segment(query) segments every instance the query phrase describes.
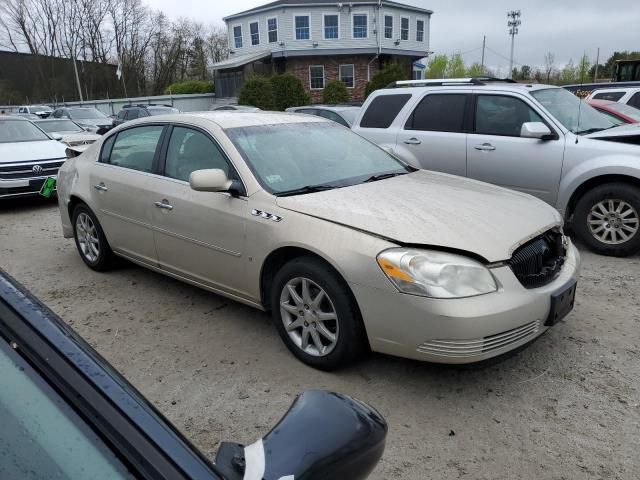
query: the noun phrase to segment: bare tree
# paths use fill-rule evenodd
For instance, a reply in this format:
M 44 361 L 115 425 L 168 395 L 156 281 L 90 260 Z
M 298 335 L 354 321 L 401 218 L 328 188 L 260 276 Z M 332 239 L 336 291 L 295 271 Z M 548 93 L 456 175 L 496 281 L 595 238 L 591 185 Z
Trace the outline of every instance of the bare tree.
M 229 55 L 229 49 L 227 33 L 226 29 L 224 27 L 211 25 L 209 28 L 205 38 L 205 49 L 208 59 L 208 64 L 214 64 L 227 59 Z
M 555 59 L 555 55 L 551 52 L 546 52 L 544 60 L 546 79 L 546 83 L 550 83 L 552 77 L 556 72 Z

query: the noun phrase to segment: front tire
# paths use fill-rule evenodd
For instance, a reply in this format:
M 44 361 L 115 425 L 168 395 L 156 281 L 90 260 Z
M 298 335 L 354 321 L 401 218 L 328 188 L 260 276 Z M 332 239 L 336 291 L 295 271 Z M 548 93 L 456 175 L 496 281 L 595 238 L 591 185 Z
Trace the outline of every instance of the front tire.
M 640 189 L 631 185 L 623 183 L 608 183 L 596 187 L 588 191 L 581 197 L 576 206 L 573 224 L 574 230 L 581 240 L 593 251 L 603 255 L 621 257 L 632 255 L 640 251 Z
M 84 263 L 92 269 L 98 271 L 105 271 L 111 266 L 114 256 L 108 243 L 101 226 L 92 211 L 84 204 L 78 204 L 73 211 L 72 218 L 74 233 L 74 237 L 77 248 Z
M 332 268 L 320 260 L 310 257 L 299 257 L 285 264 L 275 276 L 271 293 L 272 314 L 279 333 L 286 346 L 302 362 L 317 369 L 330 371 L 351 363 L 363 352 L 365 344 L 365 333 L 358 309 L 346 283 Z

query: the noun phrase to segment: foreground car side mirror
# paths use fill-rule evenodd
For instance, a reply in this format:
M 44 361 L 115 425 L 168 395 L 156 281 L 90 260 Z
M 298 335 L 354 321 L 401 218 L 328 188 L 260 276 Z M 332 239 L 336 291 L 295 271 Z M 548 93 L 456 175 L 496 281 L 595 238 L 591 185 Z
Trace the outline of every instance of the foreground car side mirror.
M 225 475 L 228 480 L 254 479 L 261 480 L 303 479 L 308 480 L 331 479 L 365 480 L 377 464 L 384 450 L 387 431 L 386 422 L 379 413 L 365 404 L 346 395 L 324 391 L 307 391 L 300 395 L 277 425 L 262 439 L 246 447 L 235 443 L 223 442 L 216 456 L 216 465 Z
M 227 192 L 234 196 L 245 194 L 241 183 L 235 180 L 230 180 L 222 169 L 205 169 L 194 171 L 190 174 L 189 181 L 190 187 L 194 190 L 208 192 Z
M 541 122 L 527 122 L 522 124 L 520 136 L 524 138 L 531 138 L 545 140 L 550 140 L 555 138 L 552 132 L 547 125 Z

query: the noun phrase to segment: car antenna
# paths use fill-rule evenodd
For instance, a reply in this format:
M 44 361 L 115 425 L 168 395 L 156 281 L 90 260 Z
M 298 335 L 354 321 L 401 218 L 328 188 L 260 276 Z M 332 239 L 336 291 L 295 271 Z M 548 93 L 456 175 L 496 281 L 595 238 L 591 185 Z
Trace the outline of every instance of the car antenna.
M 579 100 L 576 136 L 575 144 L 579 144 L 579 136 L 578 132 L 580 131 L 581 108 L 583 101 L 581 96 L 583 92 L 584 76 L 584 68 L 581 67 L 580 87 L 577 93 L 577 96 Z M 581 64 L 584 65 L 583 61 L 581 61 Z M 584 60 L 584 55 L 582 59 Z M 585 54 L 586 57 L 586 51 Z

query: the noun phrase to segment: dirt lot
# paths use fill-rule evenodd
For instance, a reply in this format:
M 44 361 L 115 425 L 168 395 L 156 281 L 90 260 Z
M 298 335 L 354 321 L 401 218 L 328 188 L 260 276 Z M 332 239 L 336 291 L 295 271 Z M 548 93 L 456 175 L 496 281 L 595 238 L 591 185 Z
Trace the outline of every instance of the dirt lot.
M 335 389 L 358 397 L 377 407 L 391 425 L 385 455 L 371 479 L 529 479 L 640 478 L 640 293 L 640 257 L 612 260 L 583 251 L 583 268 L 575 311 L 529 348 L 498 365 L 472 370 L 452 369 L 378 355 L 374 355 L 352 368 L 332 374 L 315 371 L 294 360 L 281 342 L 268 315 L 130 264 L 103 275 L 92 271 L 83 264 L 72 241 L 62 238 L 56 204 L 37 201 L 0 203 L 0 266 L 29 288 L 80 333 L 210 457 L 221 439 L 251 442 L 269 430 L 301 390 L 312 388 Z

